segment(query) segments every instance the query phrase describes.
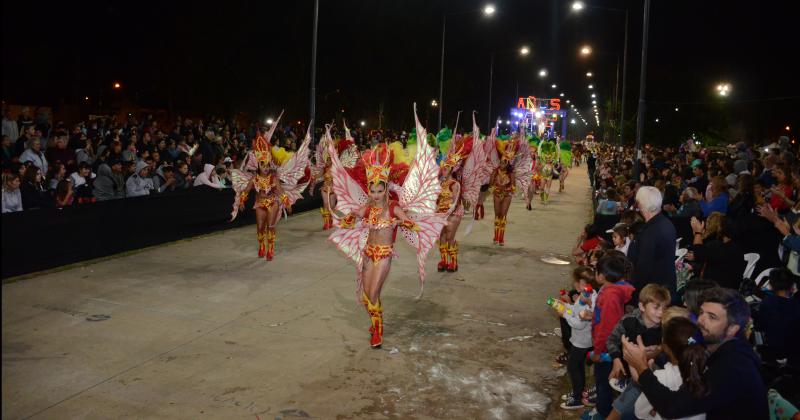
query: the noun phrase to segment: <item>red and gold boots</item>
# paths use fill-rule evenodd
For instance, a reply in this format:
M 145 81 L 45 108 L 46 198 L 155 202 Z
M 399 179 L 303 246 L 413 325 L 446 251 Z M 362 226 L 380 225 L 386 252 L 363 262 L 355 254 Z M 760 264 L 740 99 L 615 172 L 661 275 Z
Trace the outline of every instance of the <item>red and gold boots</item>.
M 438 272 L 442 272 L 446 271 L 448 264 L 448 255 L 449 257 L 448 244 L 440 242 L 439 246 L 440 256 L 441 254 L 441 259 L 437 266 Z
M 497 241 L 500 246 L 504 246 L 504 237 L 506 222 L 506 218 L 505 217 L 498 219 L 497 223 L 498 225 L 498 239 Z
M 323 223 L 323 230 L 327 230 L 332 228 L 333 226 L 332 218 L 331 213 L 330 211 L 323 207 L 320 210 L 320 211 L 322 215 Z
M 265 242 L 266 234 L 264 231 L 257 231 L 257 237 L 259 245 L 258 252 L 258 256 L 259 258 L 263 258 L 266 254 L 266 246 Z
M 447 267 L 447 272 L 454 272 L 458 271 L 458 252 L 459 248 L 458 243 L 454 241 L 453 243 L 448 246 L 449 260 Z
M 496 217 L 494 221 L 494 233 L 493 244 L 498 244 L 500 236 L 500 226 L 502 219 Z
M 365 291 L 362 291 L 362 301 L 364 304 L 370 317 L 371 322 L 370 333 L 371 333 L 370 344 L 372 348 L 377 348 L 381 347 L 382 343 L 383 326 L 382 319 L 382 306 L 379 297 L 374 305 L 371 301 L 370 301 Z
M 267 242 L 267 246 L 266 261 L 272 261 L 274 254 L 274 248 L 276 240 L 276 232 L 270 229 L 266 231 Z

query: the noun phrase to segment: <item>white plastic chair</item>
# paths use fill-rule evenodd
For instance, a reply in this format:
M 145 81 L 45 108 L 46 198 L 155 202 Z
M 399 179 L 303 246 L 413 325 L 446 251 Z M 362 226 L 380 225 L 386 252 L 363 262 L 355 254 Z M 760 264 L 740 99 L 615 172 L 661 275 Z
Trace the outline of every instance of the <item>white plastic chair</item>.
M 756 253 L 748 253 L 744 255 L 744 259 L 747 263 L 743 276 L 743 278 L 751 278 L 756 265 L 760 258 L 760 255 Z
M 682 261 L 685 256 L 688 252 L 689 251 L 685 248 L 681 248 L 677 250 L 676 251 L 676 261 Z
M 778 269 L 776 268 L 768 268 L 764 270 L 756 277 L 755 282 L 756 286 L 760 288 L 761 289 L 768 289 L 769 287 L 769 281 L 768 277 L 772 270 Z M 761 282 L 763 281 L 765 282 L 762 286 Z

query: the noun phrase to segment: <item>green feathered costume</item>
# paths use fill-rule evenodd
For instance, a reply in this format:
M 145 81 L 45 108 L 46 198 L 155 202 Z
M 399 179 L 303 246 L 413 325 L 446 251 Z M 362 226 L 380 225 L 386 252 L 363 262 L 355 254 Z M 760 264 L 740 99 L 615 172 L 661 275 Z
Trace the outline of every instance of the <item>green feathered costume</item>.
M 563 141 L 559 144 L 560 152 L 560 156 L 561 162 L 564 167 L 569 167 L 572 162 L 572 145 L 567 141 Z

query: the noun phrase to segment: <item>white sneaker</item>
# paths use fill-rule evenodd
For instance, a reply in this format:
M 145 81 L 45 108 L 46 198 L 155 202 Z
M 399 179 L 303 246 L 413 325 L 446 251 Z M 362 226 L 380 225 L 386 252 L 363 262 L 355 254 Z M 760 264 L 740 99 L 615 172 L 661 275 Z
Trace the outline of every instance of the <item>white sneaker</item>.
M 626 379 L 609 378 L 609 384 L 611 388 L 620 393 L 622 393 L 627 386 L 630 380 Z

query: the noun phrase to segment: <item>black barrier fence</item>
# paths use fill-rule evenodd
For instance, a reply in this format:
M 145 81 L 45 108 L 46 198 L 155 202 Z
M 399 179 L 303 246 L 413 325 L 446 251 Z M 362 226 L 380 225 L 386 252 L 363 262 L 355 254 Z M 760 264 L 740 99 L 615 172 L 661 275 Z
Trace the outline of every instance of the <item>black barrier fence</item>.
M 234 195 L 232 189 L 218 190 L 207 187 L 196 187 L 185 191 L 156 195 L 105 201 L 61 209 L 35 209 L 22 212 L 2 214 L 2 278 L 6 278 L 39 271 L 204 234 L 255 223 L 255 212 L 251 209 L 254 201 L 254 193 L 245 208 L 234 222 L 229 222 Z M 303 198 L 292 207 L 295 213 L 318 208 L 321 202 L 319 195 L 310 198 L 306 192 Z

